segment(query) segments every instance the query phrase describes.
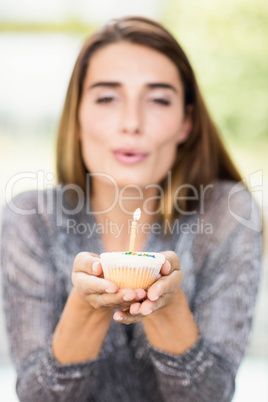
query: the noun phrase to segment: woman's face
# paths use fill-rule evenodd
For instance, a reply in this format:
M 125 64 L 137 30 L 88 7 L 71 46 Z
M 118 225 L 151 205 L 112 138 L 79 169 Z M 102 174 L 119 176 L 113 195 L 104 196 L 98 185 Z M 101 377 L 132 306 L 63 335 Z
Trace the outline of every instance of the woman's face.
M 84 163 L 89 171 L 96 174 L 94 180 L 98 179 L 98 173 L 105 174 L 112 176 L 120 187 L 130 184 L 134 184 L 143 187 L 150 184 L 157 184 L 165 177 L 174 163 L 177 145 L 186 140 L 188 134 L 191 129 L 191 117 L 184 114 L 184 99 L 183 86 L 175 65 L 163 54 L 147 47 L 126 42 L 119 42 L 100 49 L 92 55 L 84 83 L 82 97 L 79 109 L 80 138 Z

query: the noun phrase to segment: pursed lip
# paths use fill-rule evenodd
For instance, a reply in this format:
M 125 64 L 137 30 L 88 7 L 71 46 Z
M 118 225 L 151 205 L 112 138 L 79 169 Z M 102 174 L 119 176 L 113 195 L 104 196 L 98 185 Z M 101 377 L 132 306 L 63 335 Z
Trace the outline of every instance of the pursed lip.
M 130 165 L 139 163 L 145 160 L 149 154 L 148 152 L 144 152 L 136 149 L 128 148 L 121 148 L 113 151 L 114 156 L 117 161 L 123 164 Z

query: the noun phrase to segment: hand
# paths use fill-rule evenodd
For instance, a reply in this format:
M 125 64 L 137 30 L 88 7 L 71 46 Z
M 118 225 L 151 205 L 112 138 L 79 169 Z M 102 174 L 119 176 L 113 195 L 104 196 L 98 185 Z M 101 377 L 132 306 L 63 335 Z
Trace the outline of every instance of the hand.
M 171 251 L 166 251 L 161 253 L 166 256 L 166 261 L 162 266 L 160 272 L 160 278 L 148 289 L 146 301 L 132 302 L 128 310 L 124 311 L 116 311 L 113 317 L 115 321 L 119 321 L 123 323 L 128 324 L 140 321 L 145 317 L 153 313 L 155 315 L 159 313 L 164 314 L 166 309 L 170 309 L 171 305 L 176 303 L 179 291 L 182 274 L 181 273 L 179 259 L 175 252 Z
M 139 289 L 134 290 L 130 289 L 119 289 L 114 283 L 103 278 L 103 273 L 99 256 L 96 254 L 85 252 L 81 252 L 75 257 L 72 275 L 72 281 L 75 288 L 80 297 L 90 305 L 95 310 L 113 310 L 117 308 L 124 310 L 129 309 L 130 305 L 134 302 L 140 301 L 146 297 L 146 291 Z

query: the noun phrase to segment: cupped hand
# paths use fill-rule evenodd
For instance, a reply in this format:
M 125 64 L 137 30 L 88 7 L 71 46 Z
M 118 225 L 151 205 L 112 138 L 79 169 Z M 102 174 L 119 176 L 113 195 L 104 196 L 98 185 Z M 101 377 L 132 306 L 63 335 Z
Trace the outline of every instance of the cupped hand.
M 99 255 L 87 252 L 82 252 L 76 255 L 74 262 L 72 276 L 72 282 L 76 290 L 80 297 L 96 310 L 103 309 L 114 309 L 118 308 L 121 310 L 128 310 L 132 303 L 134 302 L 140 301 L 146 297 L 146 291 L 142 289 L 120 289 L 111 281 L 104 279 Z
M 166 260 L 162 266 L 160 272 L 160 276 L 157 280 L 148 290 L 146 300 L 137 302 L 133 301 L 128 309 L 124 311 L 116 311 L 113 316 L 114 320 L 123 323 L 128 324 L 140 321 L 145 317 L 153 313 L 156 314 L 159 312 L 163 313 L 172 303 L 176 303 L 176 296 L 179 290 L 182 274 L 181 274 L 179 258 L 175 252 L 171 251 L 160 252 L 165 256 Z

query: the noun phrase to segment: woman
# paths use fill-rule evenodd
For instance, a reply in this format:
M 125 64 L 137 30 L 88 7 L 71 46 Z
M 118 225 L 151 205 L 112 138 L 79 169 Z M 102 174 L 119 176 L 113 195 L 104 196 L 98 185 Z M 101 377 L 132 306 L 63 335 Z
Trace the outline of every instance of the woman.
M 259 224 L 258 211 L 249 194 L 243 187 L 234 187 L 241 180 L 224 147 L 206 108 L 187 57 L 175 39 L 158 23 L 142 17 L 129 17 L 113 21 L 91 36 L 85 44 L 77 60 L 70 82 L 59 128 L 57 162 L 59 184 L 54 190 L 21 194 L 6 208 L 3 226 L 2 257 L 5 305 L 12 355 L 18 372 L 17 391 L 21 401 L 230 401 L 235 391 L 235 375 L 245 351 L 251 324 L 260 270 L 260 233 L 242 224 L 251 209 L 251 222 Z M 143 210 L 136 242 L 136 250 L 163 252 L 166 259 L 159 278 L 148 290 L 118 289 L 115 284 L 103 278 L 99 255 L 103 251 L 128 250 L 129 224 L 133 211 L 139 207 Z M 14 213 L 14 204 L 22 213 Z

